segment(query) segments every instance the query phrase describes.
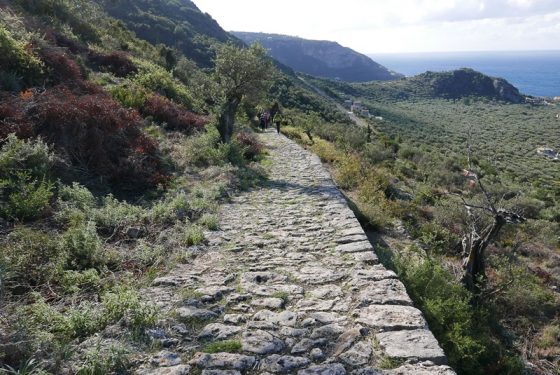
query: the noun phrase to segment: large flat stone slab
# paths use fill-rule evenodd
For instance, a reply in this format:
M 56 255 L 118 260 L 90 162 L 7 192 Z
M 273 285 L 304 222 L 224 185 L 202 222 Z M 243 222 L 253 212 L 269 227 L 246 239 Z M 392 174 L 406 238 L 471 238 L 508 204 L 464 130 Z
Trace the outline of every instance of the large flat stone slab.
M 385 370 L 380 374 L 389 375 L 456 375 L 453 369 L 448 366 L 438 365 L 434 365 L 431 361 L 426 363 L 410 364 L 402 366 L 398 368 L 390 370 Z
M 427 324 L 419 310 L 410 306 L 386 305 L 371 305 L 361 309 L 357 309 L 354 314 L 358 317 L 356 321 L 371 327 L 382 330 L 403 330 L 421 328 L 425 328 Z
M 355 242 L 339 245 L 335 247 L 335 251 L 343 253 L 352 253 L 370 251 L 374 251 L 372 246 L 370 242 L 366 240 L 365 241 L 361 241 Z
M 436 364 L 446 364 L 447 360 L 443 350 L 440 347 L 437 341 L 431 332 L 426 329 L 419 329 L 417 330 L 406 330 L 387 332 L 382 332 L 375 335 L 382 349 L 389 358 L 396 358 L 417 359 L 423 361 L 430 361 Z
M 229 353 L 218 353 L 214 354 L 202 353 L 196 353 L 193 358 L 189 363 L 203 369 L 221 369 L 244 370 L 252 368 L 256 362 L 256 358 L 253 356 Z
M 405 286 L 397 279 L 385 279 L 369 283 L 360 287 L 353 287 L 358 294 L 357 300 L 359 308 L 374 304 L 403 305 L 412 305 L 412 301 L 408 295 Z

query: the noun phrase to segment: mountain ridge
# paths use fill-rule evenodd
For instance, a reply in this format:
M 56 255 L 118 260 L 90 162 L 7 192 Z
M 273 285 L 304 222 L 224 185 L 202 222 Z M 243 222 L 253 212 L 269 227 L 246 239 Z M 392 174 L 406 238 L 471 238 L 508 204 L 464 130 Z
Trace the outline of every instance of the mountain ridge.
M 343 46 L 336 42 L 325 40 L 312 40 L 280 34 L 257 33 L 237 31 L 231 31 L 230 33 L 248 44 L 258 42 L 269 51 L 270 56 L 297 71 L 315 76 L 353 82 L 364 82 L 378 80 L 392 80 L 404 77 L 388 69 L 365 55 Z

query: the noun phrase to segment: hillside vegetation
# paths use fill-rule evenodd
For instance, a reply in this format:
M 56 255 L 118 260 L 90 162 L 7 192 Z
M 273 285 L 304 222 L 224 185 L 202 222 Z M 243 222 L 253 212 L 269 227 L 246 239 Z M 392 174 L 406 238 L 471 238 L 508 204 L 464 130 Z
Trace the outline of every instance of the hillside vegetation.
M 108 14 L 122 21 L 127 28 L 132 31 L 140 38 L 154 44 L 162 44 L 175 49 L 202 67 L 211 67 L 215 51 L 211 47 L 217 42 L 223 43 L 232 42 L 241 45 L 242 43 L 221 28 L 218 24 L 210 15 L 202 13 L 191 0 L 176 0 L 172 1 L 166 0 L 103 0 L 101 4 Z
M 179 263 L 188 263 L 205 239 L 205 232 L 217 229 L 219 205 L 238 189 L 244 189 L 265 178 L 262 166 L 262 145 L 252 136 L 251 118 L 277 100 L 297 112 L 304 108 L 329 121 L 345 118 L 331 109 L 323 99 L 299 86 L 295 77 L 274 73 L 278 80 L 258 87 L 249 97 L 242 91 L 233 135 L 228 143 L 221 143 L 217 125 L 227 95 L 226 84 L 234 70 L 248 68 L 230 64 L 232 53 L 256 65 L 271 67 L 271 63 L 258 54 L 258 47 L 242 50 L 222 42 L 236 41 L 188 1 L 125 2 L 2 0 L 0 10 L 0 372 L 44 374 L 76 373 L 83 374 L 127 373 L 133 371 L 135 354 L 154 350 L 150 330 L 166 317 L 140 295 L 141 288 Z M 175 41 L 167 38 L 180 22 L 188 38 L 179 33 Z M 110 17 L 107 10 L 122 20 Z M 144 30 L 138 24 L 151 25 Z
M 369 120 L 369 128 L 350 131 L 344 127 L 313 123 L 286 132 L 292 137 L 313 150 L 325 161 L 331 164 L 337 181 L 354 203 L 364 223 L 381 233 L 378 251 L 386 264 L 398 272 L 411 296 L 427 317 L 430 327 L 444 348 L 453 367 L 461 374 L 557 374 L 560 367 L 560 339 L 558 335 L 560 306 L 560 243 L 557 235 L 560 230 L 560 176 L 557 164 L 537 154 L 537 146 L 545 144 L 558 148 L 556 135 L 560 126 L 555 116 L 559 108 L 526 104 L 512 104 L 473 93 L 470 84 L 456 95 L 462 99 L 446 99 L 432 95 L 438 84 L 412 90 L 410 82 L 425 82 L 427 74 L 416 79 L 380 84 L 345 84 L 341 82 L 306 78 L 341 102 L 348 99 L 359 101 L 378 118 Z M 493 240 L 484 255 L 486 266 L 485 277 L 479 281 L 480 289 L 472 294 L 463 284 L 465 254 L 462 246 L 473 230 L 479 233 L 491 224 L 488 201 L 504 210 L 522 215 L 526 220 L 523 224 L 507 224 Z M 478 176 L 485 186 L 486 196 L 474 175 Z M 401 235 L 403 231 L 412 237 L 412 243 Z M 441 74 L 441 79 L 447 80 L 452 74 Z M 312 140 L 303 132 L 311 130 Z M 402 89 L 407 95 L 394 95 Z

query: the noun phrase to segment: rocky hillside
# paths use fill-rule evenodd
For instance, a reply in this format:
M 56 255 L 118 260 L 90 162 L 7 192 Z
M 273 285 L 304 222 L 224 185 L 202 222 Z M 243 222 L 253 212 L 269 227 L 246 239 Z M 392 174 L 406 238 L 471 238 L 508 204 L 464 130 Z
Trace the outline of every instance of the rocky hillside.
M 283 35 L 245 32 L 231 32 L 237 37 L 248 44 L 259 42 L 267 49 L 272 57 L 297 71 L 316 76 L 352 82 L 362 82 L 378 80 L 394 80 L 402 77 L 401 75 L 391 71 L 367 57 L 349 48 L 344 47 L 335 42 L 310 40 Z

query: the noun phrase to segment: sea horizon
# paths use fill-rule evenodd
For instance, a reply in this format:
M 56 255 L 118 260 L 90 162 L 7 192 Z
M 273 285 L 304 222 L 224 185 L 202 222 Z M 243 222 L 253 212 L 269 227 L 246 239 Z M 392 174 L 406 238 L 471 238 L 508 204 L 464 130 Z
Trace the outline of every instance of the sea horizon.
M 471 68 L 490 76 L 503 78 L 519 89 L 521 93 L 528 95 L 550 97 L 560 96 L 560 50 L 529 50 L 527 51 L 467 51 L 433 52 L 383 53 L 376 53 L 368 54 L 372 59 L 391 70 L 403 74 L 408 77 L 423 73 L 427 71 L 447 71 L 462 68 Z

